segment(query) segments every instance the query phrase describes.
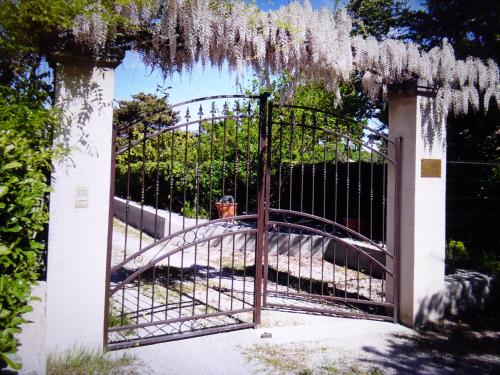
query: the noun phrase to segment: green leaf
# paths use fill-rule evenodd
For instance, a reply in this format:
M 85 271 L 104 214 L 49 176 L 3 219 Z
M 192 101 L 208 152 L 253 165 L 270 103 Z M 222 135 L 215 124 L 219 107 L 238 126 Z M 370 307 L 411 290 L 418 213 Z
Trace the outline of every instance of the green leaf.
M 2 227 L 3 231 L 5 232 L 12 233 L 16 233 L 21 231 L 22 229 L 23 228 L 19 225 L 16 225 L 12 227 Z
M 12 251 L 4 244 L 0 244 L 0 255 L 6 255 L 10 253 Z
M 3 353 L 1 353 L 1 355 L 3 359 L 9 367 L 16 371 L 20 371 L 22 369 L 22 365 L 21 362 L 14 362 L 7 354 Z
M 22 164 L 20 162 L 16 161 L 13 161 L 4 165 L 2 169 L 5 170 L 13 169 L 17 168 L 22 167 Z
M 4 196 L 9 190 L 8 186 L 0 186 L 0 198 Z

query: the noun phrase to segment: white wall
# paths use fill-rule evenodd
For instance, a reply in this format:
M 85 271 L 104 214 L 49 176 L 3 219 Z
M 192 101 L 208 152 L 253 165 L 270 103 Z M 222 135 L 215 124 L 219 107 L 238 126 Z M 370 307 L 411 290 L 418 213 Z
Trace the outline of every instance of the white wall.
M 392 97 L 389 104 L 389 136 L 393 138 L 402 137 L 401 183 L 401 214 L 400 221 L 401 231 L 400 254 L 400 320 L 407 325 L 414 326 L 442 315 L 441 304 L 434 303 L 444 292 L 445 225 L 446 154 L 445 122 L 429 115 L 427 103 L 432 103 L 432 99 L 418 94 L 415 89 L 414 95 L 406 96 Z M 388 190 L 388 247 L 392 252 L 394 248 L 393 236 L 394 232 L 394 170 L 389 169 Z M 441 177 L 421 177 L 421 162 L 423 158 L 441 159 Z
M 48 249 L 46 340 L 48 352 L 60 351 L 75 346 L 102 347 L 103 340 L 104 305 L 108 224 L 112 136 L 112 103 L 114 92 L 114 72 L 113 68 L 95 67 L 74 61 L 69 61 L 56 67 L 56 105 L 61 109 L 64 116 L 62 133 L 55 139 L 55 146 L 71 147 L 70 155 L 62 161 L 55 162 L 52 177 L 52 192 L 50 196 L 50 215 Z

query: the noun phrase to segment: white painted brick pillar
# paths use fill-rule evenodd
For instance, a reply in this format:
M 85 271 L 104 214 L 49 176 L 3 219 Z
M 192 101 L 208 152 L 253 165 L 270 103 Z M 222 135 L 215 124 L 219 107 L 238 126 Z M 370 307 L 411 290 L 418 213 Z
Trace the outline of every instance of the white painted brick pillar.
M 442 315 L 443 309 L 445 258 L 445 201 L 446 179 L 446 146 L 445 119 L 439 119 L 434 110 L 434 94 L 416 81 L 410 81 L 402 85 L 392 88 L 389 99 L 389 136 L 393 139 L 402 138 L 401 152 L 400 227 L 400 242 L 399 246 L 400 264 L 399 318 L 402 323 L 412 327 L 417 326 L 429 320 L 433 320 Z M 394 207 L 396 203 L 395 188 L 395 168 L 389 168 L 388 181 L 388 248 L 392 253 L 397 246 L 394 242 L 394 223 L 397 217 Z
M 78 56 L 61 58 L 55 63 L 56 105 L 62 112 L 63 120 L 61 132 L 54 139 L 55 146 L 70 147 L 70 153 L 64 160 L 54 161 L 52 179 L 53 191 L 50 195 L 50 213 L 48 247 L 46 328 L 47 352 L 63 351 L 74 346 L 98 348 L 103 346 L 105 286 L 109 210 L 112 143 L 112 102 L 114 94 L 114 69 L 120 59 L 102 60 L 97 61 Z

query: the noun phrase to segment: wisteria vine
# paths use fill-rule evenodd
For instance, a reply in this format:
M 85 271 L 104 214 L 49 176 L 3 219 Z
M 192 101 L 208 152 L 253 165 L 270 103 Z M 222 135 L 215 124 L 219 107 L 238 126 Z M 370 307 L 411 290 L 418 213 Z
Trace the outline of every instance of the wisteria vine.
M 467 114 L 469 109 L 479 110 L 482 97 L 482 106 L 486 112 L 493 100 L 500 106 L 499 68 L 496 62 L 490 59 L 486 61 L 473 57 L 462 60 L 456 59 L 452 46 L 444 40 L 441 46 L 424 52 L 414 44 L 393 39 L 378 40 L 373 37 L 351 36 L 352 21 L 345 10 L 334 12 L 325 8 L 318 10 L 313 9 L 309 1 L 295 1 L 274 11 L 265 12 L 242 1 L 186 0 L 151 0 L 119 7 L 115 9 L 126 19 L 133 30 L 143 30 L 139 38 L 133 39 L 131 47 L 140 52 L 146 64 L 160 68 L 167 75 L 177 71 L 190 70 L 199 61 L 221 67 L 226 61 L 230 69 L 242 73 L 244 66 L 249 66 L 266 77 L 286 71 L 292 77 L 320 81 L 340 99 L 339 86 L 357 74 L 361 75 L 363 88 L 371 100 L 386 99 L 389 85 L 416 77 L 437 90 L 436 107 L 440 114 Z M 103 19 L 97 12 L 75 18 L 73 33 L 77 42 L 86 45 L 98 54 L 112 36 Z

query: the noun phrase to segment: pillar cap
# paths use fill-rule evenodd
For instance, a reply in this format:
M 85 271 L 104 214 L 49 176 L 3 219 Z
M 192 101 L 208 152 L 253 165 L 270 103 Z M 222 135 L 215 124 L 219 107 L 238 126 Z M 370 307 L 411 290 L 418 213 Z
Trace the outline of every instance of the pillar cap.
M 98 54 L 82 46 L 75 42 L 74 37 L 68 33 L 63 35 L 62 34 L 57 37 L 57 41 L 47 55 L 49 64 L 52 68 L 56 68 L 58 64 L 70 63 L 74 65 L 106 67 L 114 69 L 122 62 L 125 56 L 126 46 L 118 43 L 114 44 L 107 44 Z
M 419 96 L 431 97 L 435 97 L 437 93 L 437 88 L 429 85 L 427 81 L 416 78 L 412 79 L 399 83 L 389 85 L 389 99 L 404 97 Z

